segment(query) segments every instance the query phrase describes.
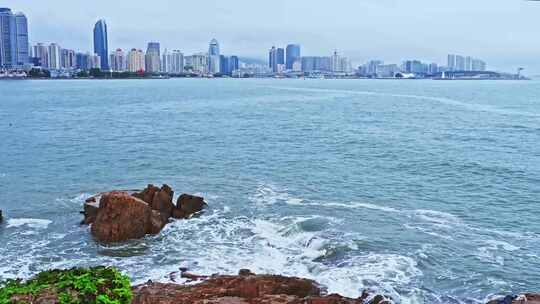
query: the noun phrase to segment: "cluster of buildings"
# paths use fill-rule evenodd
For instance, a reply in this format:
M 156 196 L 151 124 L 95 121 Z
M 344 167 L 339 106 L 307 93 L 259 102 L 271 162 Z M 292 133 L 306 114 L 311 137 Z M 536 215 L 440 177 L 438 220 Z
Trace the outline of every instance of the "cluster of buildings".
M 246 63 L 240 62 L 239 57 L 234 55 L 228 56 L 221 53 L 219 42 L 215 39 L 210 40 L 207 51 L 186 56 L 178 49 L 168 50 L 166 47 L 163 51 L 159 42 L 149 42 L 145 51 L 135 48 L 125 51 L 120 48 L 110 51 L 108 41 L 108 30 L 105 20 L 96 21 L 93 31 L 93 52 L 80 52 L 62 47 L 56 43 L 38 43 L 30 47 L 28 36 L 28 22 L 24 13 L 14 13 L 8 8 L 0 8 L 0 77 L 10 71 L 23 72 L 35 68 L 48 71 L 53 75 L 72 75 L 81 71 L 89 71 L 96 69 L 105 72 L 164 74 L 170 75 L 191 74 L 202 76 L 226 75 L 236 77 L 312 77 L 339 77 L 394 78 L 445 78 L 445 75 L 458 76 L 468 76 L 486 71 L 486 62 L 472 57 L 452 54 L 448 55 L 446 67 L 433 63 L 426 63 L 419 60 L 406 60 L 402 64 L 386 63 L 380 60 L 372 60 L 353 70 L 349 59 L 335 52 L 329 56 L 302 56 L 300 44 L 289 44 L 284 48 L 273 46 L 268 53 L 268 64 Z
M 443 73 L 466 72 L 474 72 L 478 73 L 486 71 L 486 64 L 484 61 L 470 57 L 465 57 L 457 55 L 448 55 L 448 59 L 447 66 L 443 66 L 433 62 L 429 63 L 423 62 L 419 60 L 409 60 L 403 61 L 400 65 L 392 63 L 386 64 L 380 60 L 372 60 L 358 67 L 356 74 L 361 77 L 378 78 L 389 78 L 402 77 L 409 78 L 413 77 L 417 78 L 436 77 L 441 77 Z
M 284 50 L 284 48 L 277 48 L 274 46 L 269 50 L 268 65 L 270 74 L 278 75 L 292 73 L 315 73 L 326 74 L 351 73 L 352 71 L 350 61 L 345 57 L 340 56 L 336 50 L 331 56 L 301 56 L 301 46 L 298 44 L 288 44 Z

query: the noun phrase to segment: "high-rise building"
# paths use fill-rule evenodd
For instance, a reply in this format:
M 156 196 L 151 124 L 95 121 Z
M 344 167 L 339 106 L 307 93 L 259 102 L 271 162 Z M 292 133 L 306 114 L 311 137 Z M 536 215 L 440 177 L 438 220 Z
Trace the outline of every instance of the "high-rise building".
M 110 69 L 117 72 L 122 72 L 126 70 L 126 56 L 122 49 L 118 48 L 115 52 L 110 55 L 110 61 L 109 59 Z
M 407 73 L 419 74 L 423 74 L 427 72 L 427 70 L 422 62 L 418 60 L 408 60 L 404 62 L 403 61 L 403 65 L 402 70 Z
M 179 74 L 184 73 L 184 57 L 183 53 L 179 50 L 173 50 L 171 56 L 171 69 L 168 73 Z
M 299 44 L 288 44 L 286 48 L 286 69 L 289 70 L 293 70 L 293 66 L 295 62 L 301 60 L 301 48 Z
M 458 71 L 464 71 L 465 69 L 465 58 L 463 56 L 457 55 L 456 56 L 456 63 L 455 70 Z
M 160 44 L 157 42 L 149 42 L 147 48 L 146 56 L 145 60 L 146 68 L 146 72 L 153 73 L 158 73 L 160 70 Z
M 378 76 L 379 68 L 381 66 L 385 63 L 384 62 L 380 60 L 370 60 L 369 62 L 365 64 L 363 71 L 364 76 Z
M 28 30 L 27 19 L 25 15 L 21 13 L 13 14 L 10 8 L 0 8 L 0 67 L 7 68 L 21 68 L 29 64 L 29 54 L 30 52 L 28 40 Z
M 21 13 L 17 13 L 14 15 L 15 21 L 16 45 L 16 61 L 15 63 L 17 67 L 22 67 L 28 65 L 29 61 L 30 48 L 28 38 L 28 24 L 27 19 L 25 15 Z
M 209 73 L 213 74 L 220 73 L 221 66 L 220 59 L 221 61 L 220 52 L 220 47 L 218 42 L 216 39 L 212 39 L 209 44 L 208 59 L 208 67 Z
M 231 73 L 231 74 L 236 71 L 239 70 L 239 60 L 238 56 L 233 56 L 235 55 L 231 56 L 230 55 L 229 62 L 229 70 Z
M 302 71 L 307 72 L 330 72 L 332 67 L 332 58 L 330 57 L 322 57 L 304 56 L 306 57 L 302 57 L 301 65 L 302 69 Z
M 438 63 L 431 63 L 430 65 L 429 63 L 428 69 L 428 73 L 432 75 L 438 73 L 439 69 L 438 65 L 436 64 Z
M 40 67 L 46 68 L 49 66 L 48 57 L 48 48 L 45 44 L 41 43 L 37 43 L 33 48 L 33 57 L 36 58 L 39 63 L 37 66 L 42 66 Z
M 280 73 L 284 71 L 285 69 L 285 50 L 282 48 L 277 48 L 274 46 L 270 49 L 269 54 L 269 66 L 273 73 Z
M 486 71 L 486 64 L 484 61 L 477 59 L 473 59 L 472 62 L 472 66 L 471 70 L 474 71 Z
M 465 57 L 465 66 L 464 71 L 472 71 L 472 62 L 473 58 L 469 56 Z
M 62 69 L 74 69 L 76 65 L 76 58 L 75 51 L 73 50 L 65 49 L 61 49 L 61 53 L 60 60 L 61 64 L 60 65 Z
M 269 50 L 269 56 L 268 65 L 271 70 L 275 72 L 277 69 L 276 64 L 277 66 L 277 50 L 275 46 L 271 46 L 273 47 Z
M 143 51 L 142 50 L 133 48 L 128 54 L 127 64 L 127 68 L 129 72 L 136 72 L 145 71 L 146 66 L 145 61 L 145 55 Z
M 450 54 L 448 55 L 447 64 L 447 69 L 450 71 L 455 71 L 456 69 L 456 55 Z
M 89 68 L 89 54 L 80 53 L 76 53 L 76 68 L 82 70 L 88 70 Z
M 231 71 L 229 69 L 229 57 L 228 57 L 224 55 L 220 55 L 220 73 L 224 75 L 231 75 Z
M 108 39 L 107 26 L 105 20 L 101 19 L 101 20 L 97 21 L 95 25 L 93 33 L 94 43 L 94 53 L 100 56 L 100 66 L 101 70 L 110 70 L 108 59 L 109 55 L 108 46 Z
M 190 67 L 192 72 L 200 74 L 207 74 L 209 70 L 208 69 L 208 65 L 209 61 L 207 53 L 200 53 L 190 56 L 186 57 L 186 66 Z
M 98 54 L 89 54 L 88 59 L 88 68 L 91 69 L 101 69 L 102 65 L 101 58 Z
M 61 67 L 61 49 L 59 45 L 55 43 L 51 43 L 48 47 L 48 63 L 47 68 L 54 70 L 60 69 Z

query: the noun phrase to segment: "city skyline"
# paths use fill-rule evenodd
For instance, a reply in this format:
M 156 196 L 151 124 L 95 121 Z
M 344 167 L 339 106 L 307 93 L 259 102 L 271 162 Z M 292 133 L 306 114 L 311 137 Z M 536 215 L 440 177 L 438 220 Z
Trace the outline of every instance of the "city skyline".
M 88 38 L 88 27 L 102 17 L 107 20 L 109 28 L 109 43 L 113 48 L 128 50 L 134 47 L 143 49 L 148 41 L 160 41 L 163 46 L 180 49 L 185 53 L 194 53 L 202 48 L 212 36 L 218 38 L 224 48 L 242 56 L 265 60 L 265 52 L 272 44 L 285 46 L 291 42 L 302 44 L 302 54 L 309 56 L 329 54 L 336 48 L 357 66 L 373 58 L 378 58 L 390 62 L 399 62 L 403 58 L 417 58 L 444 64 L 449 53 L 464 54 L 483 58 L 496 70 L 514 71 L 517 66 L 524 66 L 529 73 L 540 73 L 540 63 L 536 59 L 540 49 L 540 42 L 534 39 L 535 29 L 540 27 L 540 22 L 536 18 L 540 12 L 540 5 L 533 2 L 507 0 L 479 1 L 472 4 L 461 0 L 450 3 L 436 3 L 414 0 L 406 4 L 391 0 L 355 2 L 349 1 L 323 9 L 305 1 L 289 4 L 286 10 L 279 10 L 272 20 L 261 20 L 265 13 L 255 4 L 238 0 L 226 5 L 218 2 L 205 6 L 209 18 L 199 19 L 187 13 L 178 18 L 174 12 L 203 10 L 202 4 L 184 4 L 180 6 L 169 1 L 155 1 L 151 7 L 136 2 L 127 10 L 120 4 L 106 4 L 100 0 L 89 3 L 72 3 L 61 0 L 53 0 L 46 3 L 35 1 L 19 1 L 7 0 L 4 5 L 25 13 L 30 20 L 30 40 L 32 44 L 39 42 L 57 42 L 70 49 L 93 50 Z M 460 23 L 451 20 L 456 13 L 460 13 Z M 62 8 L 48 12 L 50 6 Z M 168 10 L 158 9 L 166 6 Z

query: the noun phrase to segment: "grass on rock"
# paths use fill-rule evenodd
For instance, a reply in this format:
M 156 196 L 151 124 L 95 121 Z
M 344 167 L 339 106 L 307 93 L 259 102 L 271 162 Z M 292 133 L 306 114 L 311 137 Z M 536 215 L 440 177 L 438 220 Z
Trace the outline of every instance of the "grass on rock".
M 54 270 L 42 272 L 33 278 L 27 281 L 17 280 L 8 280 L 0 283 L 0 304 L 22 303 L 33 303 L 37 298 L 44 297 L 53 297 L 57 299 L 60 304 L 131 304 L 132 296 L 130 279 L 114 268 L 102 267 L 96 267 L 87 269 L 79 268 L 75 268 L 68 270 Z

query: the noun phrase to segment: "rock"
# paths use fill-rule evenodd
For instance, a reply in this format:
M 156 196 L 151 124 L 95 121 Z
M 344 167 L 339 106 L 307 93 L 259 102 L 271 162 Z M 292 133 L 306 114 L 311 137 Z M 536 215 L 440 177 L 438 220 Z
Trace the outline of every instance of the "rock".
M 0 224 L 3 220 L 2 209 L 1 211 L 0 209 Z
M 126 192 L 110 192 L 101 197 L 96 218 L 92 225 L 91 230 L 92 235 L 99 241 L 104 242 L 119 242 L 143 237 L 147 234 L 154 234 L 158 233 L 164 225 L 159 215 L 153 214 L 152 210 L 147 203 L 133 196 Z
M 95 219 L 96 219 L 99 208 L 99 203 L 95 201 L 96 199 L 94 196 L 94 201 L 88 200 L 85 202 L 83 207 L 84 209 L 83 211 L 84 219 L 82 223 L 88 225 L 94 223 Z
M 92 203 L 97 201 L 96 196 L 93 196 L 85 200 L 86 203 Z
M 162 214 L 155 210 L 152 210 L 152 211 L 149 230 L 146 232 L 149 234 L 159 234 L 159 233 L 165 226 L 168 222 L 168 217 L 164 219 L 163 214 Z
M 157 211 L 161 214 L 164 219 L 167 219 L 173 215 L 173 211 L 174 207 L 173 200 L 174 191 L 166 184 L 159 188 L 151 184 L 149 184 L 143 191 L 138 193 L 134 193 L 133 196 L 138 198 L 146 202 L 152 209 Z
M 206 204 L 203 198 L 196 196 L 187 194 L 183 194 L 178 198 L 176 207 L 173 213 L 173 218 L 188 218 L 192 215 L 198 212 L 202 211 Z
M 156 283 L 148 283 L 133 288 L 133 304 L 274 304 L 362 304 L 368 297 L 367 293 L 356 299 L 345 298 L 339 295 L 324 295 L 324 291 L 316 282 L 307 279 L 270 275 L 256 275 L 247 270 L 242 270 L 238 276 L 212 276 L 205 281 L 195 285 L 183 285 Z M 205 278 L 199 276 L 189 275 L 198 278 Z M 385 302 L 369 302 L 373 304 Z
M 525 294 L 517 296 L 513 295 L 508 296 L 490 301 L 486 304 L 540 304 L 540 294 L 536 294 L 528 293 L 530 294 Z
M 141 199 L 149 205 L 151 205 L 155 194 L 157 192 L 161 189 L 151 184 L 149 184 L 142 192 L 134 193 L 132 195 L 137 198 Z

